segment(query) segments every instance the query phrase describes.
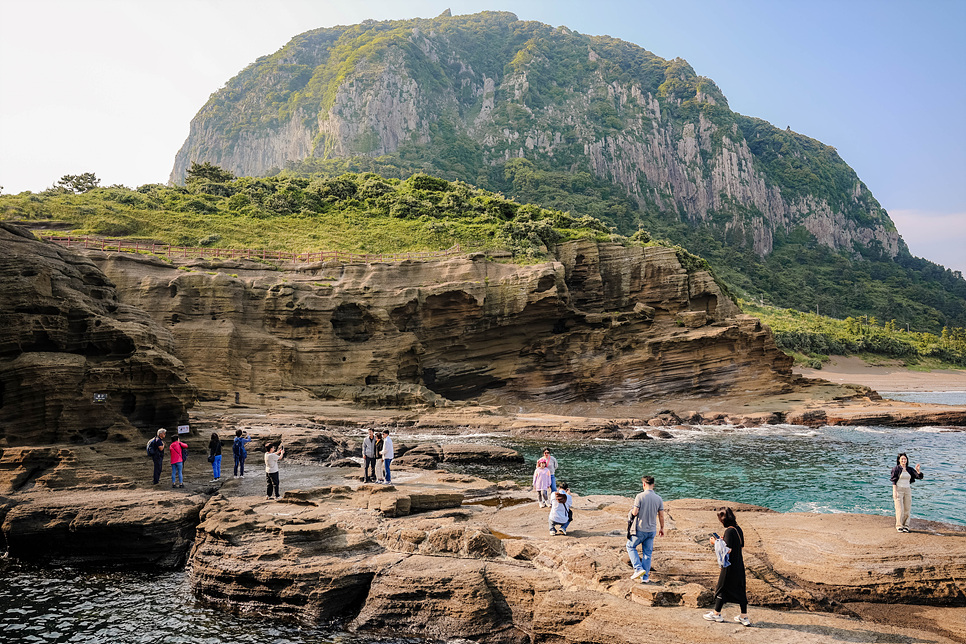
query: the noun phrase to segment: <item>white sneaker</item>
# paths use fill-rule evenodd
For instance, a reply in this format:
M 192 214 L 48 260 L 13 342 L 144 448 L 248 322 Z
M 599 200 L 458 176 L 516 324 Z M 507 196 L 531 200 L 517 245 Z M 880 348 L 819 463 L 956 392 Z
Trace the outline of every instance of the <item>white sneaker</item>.
M 746 627 L 750 627 L 751 623 L 749 619 L 739 615 L 734 617 L 734 621 L 741 624 Z
M 719 622 L 719 623 L 724 621 L 723 615 L 716 614 L 712 611 L 707 613 L 703 615 L 703 619 L 710 621 Z
M 647 573 L 643 570 L 643 569 L 634 572 L 631 577 L 632 580 L 636 580 L 642 577 Z

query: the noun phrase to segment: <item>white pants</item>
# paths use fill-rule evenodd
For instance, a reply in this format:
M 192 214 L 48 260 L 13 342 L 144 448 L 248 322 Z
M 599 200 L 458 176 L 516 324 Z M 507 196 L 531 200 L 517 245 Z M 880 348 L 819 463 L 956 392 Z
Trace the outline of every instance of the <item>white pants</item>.
M 893 493 L 896 517 L 896 528 L 909 528 L 911 504 L 911 487 L 907 487 L 893 486 Z
M 376 460 L 376 480 L 380 482 L 385 480 L 385 474 L 384 459 L 380 458 Z

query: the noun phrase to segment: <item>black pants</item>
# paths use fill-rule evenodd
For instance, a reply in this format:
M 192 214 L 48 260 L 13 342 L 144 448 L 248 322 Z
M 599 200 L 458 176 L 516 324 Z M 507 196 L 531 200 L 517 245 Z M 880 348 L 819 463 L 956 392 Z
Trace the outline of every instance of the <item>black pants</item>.
M 715 605 L 715 612 L 720 613 L 723 607 L 726 602 L 724 598 L 717 595 Z M 742 614 L 747 614 L 747 601 L 743 603 L 739 603 L 739 607 Z
M 153 470 L 153 483 L 155 484 L 159 483 L 159 480 L 162 468 L 162 455 L 155 456 L 157 457 L 152 457 L 154 469 Z
M 274 496 L 279 497 L 279 472 L 274 472 L 272 473 L 266 473 L 267 489 L 267 496 L 271 497 L 273 494 L 273 487 L 274 489 Z
M 376 458 L 374 457 L 364 456 L 364 482 L 376 481 Z

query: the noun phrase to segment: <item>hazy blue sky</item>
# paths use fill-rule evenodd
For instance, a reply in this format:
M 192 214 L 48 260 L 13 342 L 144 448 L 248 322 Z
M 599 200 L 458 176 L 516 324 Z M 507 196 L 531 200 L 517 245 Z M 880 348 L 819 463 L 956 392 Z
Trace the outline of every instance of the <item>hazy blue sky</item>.
M 688 0 L 480 2 L 423 1 L 221 0 L 0 0 L 0 181 L 5 193 L 45 189 L 63 175 L 92 171 L 106 184 L 138 185 L 166 181 L 193 116 L 215 90 L 259 56 L 273 53 L 297 34 L 315 28 L 378 19 L 433 17 L 450 8 L 455 15 L 490 9 L 512 11 L 520 18 L 565 26 L 584 34 L 608 34 L 640 45 L 663 58 L 686 58 L 698 74 L 714 78 L 735 111 L 789 127 L 837 148 L 891 215 L 913 253 L 966 273 L 966 0 Z

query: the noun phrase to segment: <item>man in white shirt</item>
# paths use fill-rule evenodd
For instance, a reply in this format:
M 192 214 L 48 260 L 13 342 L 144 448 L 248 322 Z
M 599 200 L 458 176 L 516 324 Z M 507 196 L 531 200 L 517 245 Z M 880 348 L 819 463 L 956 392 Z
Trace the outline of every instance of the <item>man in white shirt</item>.
M 278 443 L 273 443 L 269 445 L 269 449 L 264 458 L 265 464 L 267 487 L 267 497 L 269 500 L 273 498 L 273 488 L 274 490 L 274 498 L 280 498 L 279 487 L 279 471 L 278 462 L 284 455 L 284 450 Z
M 392 439 L 389 437 L 390 431 L 387 429 L 383 431 L 383 446 L 382 457 L 384 461 L 385 473 L 385 483 L 388 485 L 392 485 L 390 465 L 394 455 Z

